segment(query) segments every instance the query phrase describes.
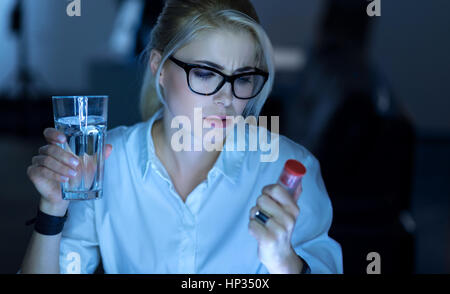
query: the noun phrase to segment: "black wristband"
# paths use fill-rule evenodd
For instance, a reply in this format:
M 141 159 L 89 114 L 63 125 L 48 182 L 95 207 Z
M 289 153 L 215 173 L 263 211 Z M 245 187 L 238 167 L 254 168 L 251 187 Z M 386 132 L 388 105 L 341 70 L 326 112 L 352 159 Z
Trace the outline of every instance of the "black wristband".
M 62 232 L 65 222 L 67 218 L 67 210 L 63 217 L 49 215 L 43 212 L 38 209 L 37 216 L 33 219 L 26 222 L 26 225 L 35 224 L 34 230 L 39 233 L 43 235 L 56 235 Z

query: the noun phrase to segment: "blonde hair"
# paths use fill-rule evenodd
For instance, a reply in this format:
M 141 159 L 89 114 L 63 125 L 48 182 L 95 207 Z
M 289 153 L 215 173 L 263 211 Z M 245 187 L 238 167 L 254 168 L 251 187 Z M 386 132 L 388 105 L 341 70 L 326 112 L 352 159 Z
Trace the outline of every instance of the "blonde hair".
M 141 118 L 146 121 L 165 103 L 159 82 L 155 77 L 159 77 L 165 61 L 177 50 L 186 45 L 191 41 L 201 32 L 208 30 L 226 29 L 245 30 L 251 34 L 255 40 L 257 49 L 256 56 L 257 67 L 269 72 L 269 78 L 259 94 L 248 102 L 243 114 L 244 118 L 250 115 L 258 117 L 261 110 L 272 89 L 274 79 L 273 50 L 271 42 L 260 24 L 259 19 L 253 6 L 249 0 L 166 0 L 165 5 L 151 33 L 150 40 L 146 48 L 140 56 L 145 59 L 146 67 L 141 90 L 140 103 Z M 152 74 L 149 63 L 150 54 L 153 49 L 159 51 L 162 56 L 161 61 L 155 75 Z

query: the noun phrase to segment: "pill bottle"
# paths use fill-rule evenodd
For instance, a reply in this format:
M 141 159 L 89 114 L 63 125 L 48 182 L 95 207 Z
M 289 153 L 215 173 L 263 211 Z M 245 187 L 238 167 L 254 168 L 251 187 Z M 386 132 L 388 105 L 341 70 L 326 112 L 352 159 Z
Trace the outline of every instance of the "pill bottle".
M 278 180 L 278 184 L 282 186 L 288 191 L 290 195 L 294 195 L 296 190 L 300 187 L 298 186 L 301 185 L 302 179 L 306 172 L 306 169 L 303 164 L 298 161 L 293 159 L 290 159 L 285 162 L 284 168 Z

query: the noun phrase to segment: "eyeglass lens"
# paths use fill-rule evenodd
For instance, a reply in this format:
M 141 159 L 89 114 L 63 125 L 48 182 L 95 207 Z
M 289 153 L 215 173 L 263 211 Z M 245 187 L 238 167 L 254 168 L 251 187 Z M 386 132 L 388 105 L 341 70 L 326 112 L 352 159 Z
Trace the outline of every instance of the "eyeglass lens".
M 192 90 L 198 93 L 207 95 L 213 93 L 222 82 L 224 78 L 217 73 L 206 69 L 200 68 L 193 68 L 189 73 L 189 82 Z M 264 76 L 257 74 L 248 74 L 240 77 L 234 80 L 234 95 L 239 98 L 249 98 L 254 96 L 260 91 L 263 86 L 264 82 Z

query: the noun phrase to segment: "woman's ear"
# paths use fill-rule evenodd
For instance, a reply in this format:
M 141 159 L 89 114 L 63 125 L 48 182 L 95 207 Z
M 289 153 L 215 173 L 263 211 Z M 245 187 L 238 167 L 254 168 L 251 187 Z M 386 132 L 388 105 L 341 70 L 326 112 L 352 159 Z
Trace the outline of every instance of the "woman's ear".
M 156 49 L 152 49 L 150 55 L 149 66 L 154 77 L 160 64 L 162 59 L 161 53 L 157 50 Z M 162 68 L 159 79 L 159 83 L 163 86 L 163 78 L 164 68 Z

